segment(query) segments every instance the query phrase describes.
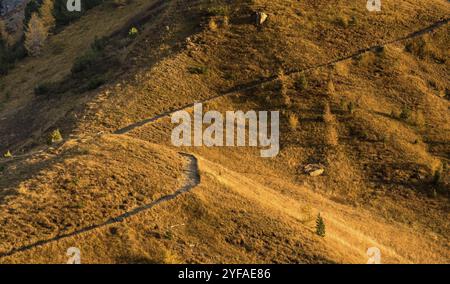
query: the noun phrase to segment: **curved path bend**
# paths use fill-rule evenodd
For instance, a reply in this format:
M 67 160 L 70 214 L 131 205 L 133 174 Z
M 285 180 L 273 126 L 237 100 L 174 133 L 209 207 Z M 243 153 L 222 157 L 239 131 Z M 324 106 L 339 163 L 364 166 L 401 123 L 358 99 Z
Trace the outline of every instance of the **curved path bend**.
M 140 213 L 148 210 L 161 203 L 174 199 L 179 196 L 192 190 L 200 183 L 200 176 L 198 166 L 198 160 L 194 155 L 186 153 L 179 153 L 182 155 L 189 161 L 186 170 L 185 168 L 186 177 L 185 175 L 186 181 L 184 185 L 172 194 L 166 195 L 148 204 L 141 206 L 117 216 L 110 218 L 104 222 L 86 227 L 84 227 L 70 233 L 64 234 L 51 238 L 45 240 L 41 240 L 28 245 L 15 248 L 3 253 L 0 253 L 0 258 L 12 255 L 19 252 L 22 252 L 57 241 L 62 239 L 71 237 L 116 223 L 122 222 L 122 221 Z

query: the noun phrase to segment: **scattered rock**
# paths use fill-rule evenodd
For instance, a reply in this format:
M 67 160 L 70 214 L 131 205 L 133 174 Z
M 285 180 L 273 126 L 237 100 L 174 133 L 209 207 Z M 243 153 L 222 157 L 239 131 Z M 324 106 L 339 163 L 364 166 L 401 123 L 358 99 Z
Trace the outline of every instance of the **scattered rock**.
M 9 150 L 2 156 L 5 158 L 12 158 L 13 157 L 10 151 Z
M 264 22 L 268 19 L 268 15 L 266 13 L 262 12 L 257 12 L 256 15 L 256 24 L 259 26 L 263 24 L 264 24 Z
M 304 167 L 304 172 L 309 175 L 313 177 L 322 175 L 324 173 L 324 169 L 321 165 L 317 164 L 309 164 Z

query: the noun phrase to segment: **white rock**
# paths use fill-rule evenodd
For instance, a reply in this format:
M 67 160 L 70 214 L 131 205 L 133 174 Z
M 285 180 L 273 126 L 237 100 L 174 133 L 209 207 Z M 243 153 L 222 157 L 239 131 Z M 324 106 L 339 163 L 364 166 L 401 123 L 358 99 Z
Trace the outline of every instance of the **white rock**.
M 307 175 L 308 174 L 313 177 L 322 175 L 324 173 L 324 169 L 321 165 L 317 164 L 309 164 L 304 167 L 304 170 Z
M 324 173 L 324 169 L 320 169 L 313 171 L 308 174 L 313 177 L 314 177 L 322 175 Z
M 257 12 L 257 25 L 261 25 L 267 20 L 268 16 L 266 13 L 262 12 Z

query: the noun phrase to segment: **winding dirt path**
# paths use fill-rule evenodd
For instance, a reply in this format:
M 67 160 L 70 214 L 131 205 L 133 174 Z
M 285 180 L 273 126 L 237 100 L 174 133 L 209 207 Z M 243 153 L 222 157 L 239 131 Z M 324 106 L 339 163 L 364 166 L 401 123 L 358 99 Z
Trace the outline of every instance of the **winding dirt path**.
M 128 125 L 113 132 L 113 134 L 125 134 L 135 129 L 156 121 L 179 111 L 191 108 L 197 103 L 205 103 L 223 97 L 229 96 L 241 92 L 253 89 L 263 84 L 272 82 L 278 79 L 278 75 L 276 75 L 265 78 L 256 80 L 243 84 L 235 86 L 217 95 L 201 100 L 199 100 L 176 109 L 172 109 L 157 115 Z M 374 51 L 380 48 L 388 45 L 397 43 L 420 36 L 433 31 L 450 22 L 450 18 L 444 18 L 422 29 L 413 32 L 403 37 L 388 41 L 382 44 L 361 49 L 356 52 L 344 57 L 338 58 L 331 61 L 300 69 L 285 70 L 285 75 L 291 75 L 333 65 L 340 62 L 355 58 L 367 52 Z M 27 157 L 43 151 L 39 151 L 35 151 L 1 161 L 0 164 L 13 160 Z M 161 3 L 154 3 L 157 7 Z
M 188 109 L 192 107 L 197 103 L 205 103 L 223 97 L 229 96 L 241 92 L 250 90 L 262 85 L 263 84 L 272 82 L 278 80 L 278 75 L 272 75 L 274 76 L 267 77 L 243 84 L 235 86 L 217 95 L 191 103 L 182 107 L 166 111 L 153 117 L 142 120 L 131 124 L 115 131 L 114 134 L 124 134 L 145 125 L 156 121 L 179 111 Z M 308 67 L 299 69 L 284 70 L 284 75 L 291 75 L 313 70 L 324 67 L 330 66 L 340 62 L 355 58 L 365 53 L 377 50 L 385 46 L 401 42 L 405 40 L 415 38 L 435 30 L 446 24 L 450 21 L 450 18 L 446 18 L 436 22 L 429 26 L 409 34 L 403 37 L 388 41 L 380 45 L 376 45 L 361 49 L 356 52 L 346 56 L 335 59 L 331 61 Z
M 179 196 L 192 190 L 200 183 L 200 176 L 198 166 L 198 160 L 194 155 L 186 153 L 179 153 L 188 160 L 188 165 L 185 171 L 186 173 L 186 182 L 183 187 L 182 187 L 173 193 L 162 197 L 148 204 L 139 207 L 115 217 L 113 217 L 104 222 L 79 229 L 70 233 L 60 235 L 53 238 L 38 241 L 34 243 L 16 248 L 4 253 L 0 253 L 0 258 L 7 257 L 19 252 L 23 252 L 31 249 L 37 247 L 66 238 L 74 236 L 113 224 L 122 222 L 124 220 L 140 213 L 148 210 L 161 203 L 174 199 Z

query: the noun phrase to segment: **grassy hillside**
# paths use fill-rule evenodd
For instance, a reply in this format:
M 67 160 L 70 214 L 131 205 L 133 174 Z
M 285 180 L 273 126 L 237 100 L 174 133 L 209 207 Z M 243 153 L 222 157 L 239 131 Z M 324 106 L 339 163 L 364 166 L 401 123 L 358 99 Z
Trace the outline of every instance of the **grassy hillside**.
M 450 259 L 449 194 L 450 127 L 449 102 L 449 25 L 450 6 L 447 1 L 384 0 L 381 13 L 369 13 L 362 1 L 307 1 L 226 0 L 158 1 L 135 0 L 118 8 L 107 1 L 50 38 L 41 56 L 20 61 L 10 73 L 0 79 L 0 151 L 10 150 L 14 157 L 0 160 L 0 255 L 0 263 L 65 263 L 67 247 L 76 246 L 82 250 L 82 263 L 366 263 L 366 249 L 375 246 L 381 250 L 383 263 L 448 263 Z M 203 101 L 205 110 L 281 110 L 280 155 L 271 159 L 260 158 L 258 149 L 217 147 L 176 148 L 171 145 L 170 111 L 181 108 L 189 110 L 196 101 Z M 65 138 L 62 144 L 47 146 L 48 134 L 58 127 Z M 315 235 L 315 218 L 320 212 L 326 223 L 326 237 Z M 304 167 L 313 163 L 322 165 L 325 174 L 315 177 L 305 174 Z M 268 13 L 268 20 L 261 26 L 255 25 L 257 11 Z M 198 161 L 197 170 L 180 151 L 188 153 Z M 133 26 L 139 31 L 135 37 L 128 34 Z M 125 215 L 137 208 L 146 208 L 137 214 Z M 147 207 L 162 197 L 164 202 Z

